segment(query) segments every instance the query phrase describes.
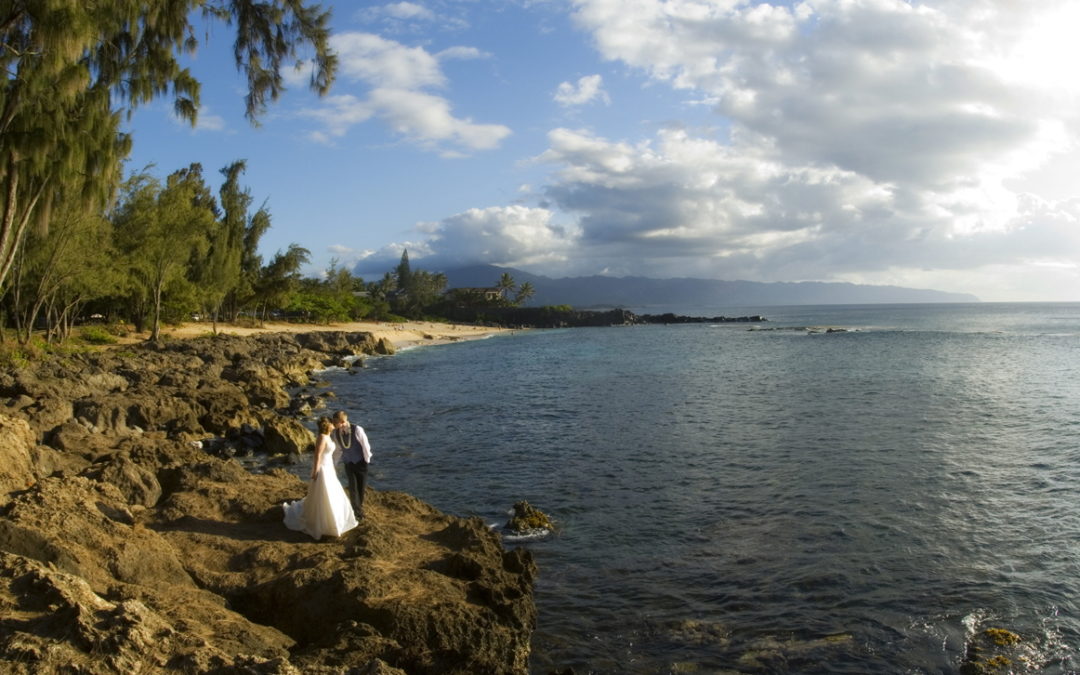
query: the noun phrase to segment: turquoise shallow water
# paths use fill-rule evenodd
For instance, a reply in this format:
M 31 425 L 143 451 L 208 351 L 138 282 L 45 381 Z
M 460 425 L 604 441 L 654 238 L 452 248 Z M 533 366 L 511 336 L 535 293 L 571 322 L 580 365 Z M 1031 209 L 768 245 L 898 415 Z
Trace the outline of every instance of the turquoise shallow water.
M 572 666 L 580 673 L 662 673 L 692 665 L 700 671 L 956 673 L 970 633 L 988 626 L 1002 626 L 1024 636 L 1029 662 L 1017 672 L 1065 673 L 1080 666 L 1080 305 L 980 305 L 770 308 L 762 331 L 741 324 L 660 326 L 537 331 L 405 352 L 373 360 L 358 375 L 330 374 L 339 401 L 367 430 L 376 450 L 371 486 L 413 493 L 444 510 L 501 524 L 511 503 L 524 498 L 552 515 L 561 527 L 556 537 L 528 544 L 540 564 L 533 671 Z M 852 332 L 807 334 L 803 326 L 845 327 Z M 717 308 L 703 314 L 746 314 L 738 308 Z

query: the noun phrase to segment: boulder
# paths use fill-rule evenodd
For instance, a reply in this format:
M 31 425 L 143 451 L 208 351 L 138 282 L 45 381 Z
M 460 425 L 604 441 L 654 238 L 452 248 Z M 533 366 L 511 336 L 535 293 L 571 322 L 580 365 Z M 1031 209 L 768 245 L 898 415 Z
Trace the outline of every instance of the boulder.
M 315 441 L 315 434 L 295 419 L 277 415 L 271 414 L 265 416 L 262 428 L 264 440 L 263 450 L 272 455 L 287 455 L 291 453 L 300 453 L 313 450 Z
M 396 353 L 396 349 L 392 341 L 385 337 L 380 337 L 375 346 L 375 353 L 385 355 L 392 355 Z
M 551 531 L 554 527 L 549 517 L 545 514 L 523 500 L 513 504 L 513 514 L 504 527 L 508 531 L 517 534 L 523 534 L 541 531 Z
M 1016 665 L 1025 663 L 1025 640 L 1018 634 L 1000 627 L 988 627 L 976 632 L 969 640 L 965 650 L 965 655 L 960 668 L 961 675 L 994 675 L 1015 672 Z
M 297 342 L 305 348 L 329 354 L 346 354 L 351 355 L 363 353 L 373 353 L 377 343 L 372 334 L 363 332 L 325 331 L 320 331 L 297 335 Z
M 110 483 L 116 487 L 129 505 L 155 506 L 162 495 L 162 489 L 154 472 L 132 460 L 128 453 L 120 453 L 103 460 L 83 473 L 99 481 Z
M 6 502 L 11 491 L 26 489 L 36 481 L 37 473 L 32 456 L 32 448 L 36 445 L 34 437 L 29 425 L 26 421 L 0 414 L 0 503 Z
M 127 501 L 115 486 L 81 477 L 66 478 L 48 477 L 41 480 L 30 490 L 14 498 L 7 508 L 6 517 L 0 523 L 0 549 L 56 566 L 60 570 L 79 576 L 102 593 L 117 581 L 146 585 L 172 584 L 193 585 L 173 547 L 153 531 L 137 526 Z

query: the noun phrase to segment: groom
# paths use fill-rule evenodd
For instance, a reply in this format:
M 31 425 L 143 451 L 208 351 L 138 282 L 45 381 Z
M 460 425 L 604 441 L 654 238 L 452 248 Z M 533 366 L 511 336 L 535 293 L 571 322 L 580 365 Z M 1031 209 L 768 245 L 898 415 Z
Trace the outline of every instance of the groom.
M 341 457 L 345 470 L 351 502 L 357 519 L 363 519 L 362 510 L 367 472 L 372 454 L 369 442 L 365 432 L 361 426 L 349 423 L 345 411 L 339 410 L 333 415 L 334 429 L 334 439 L 341 452 Z

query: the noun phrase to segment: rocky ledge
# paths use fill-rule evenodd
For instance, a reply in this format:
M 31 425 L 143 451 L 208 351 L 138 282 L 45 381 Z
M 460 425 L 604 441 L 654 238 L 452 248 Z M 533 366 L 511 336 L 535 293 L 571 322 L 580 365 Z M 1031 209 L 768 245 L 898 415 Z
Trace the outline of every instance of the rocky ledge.
M 212 438 L 234 449 L 252 448 L 282 455 L 308 450 L 314 438 L 297 419 L 289 388 L 308 384 L 312 371 L 340 362 L 344 355 L 391 351 L 367 334 L 325 333 L 204 338 L 60 357 L 0 375 L 0 671 L 16 673 L 54 672 L 119 673 L 163 671 L 281 673 L 526 673 L 535 612 L 531 591 L 536 568 L 527 550 L 504 550 L 500 538 L 480 520 L 449 516 L 403 493 L 369 491 L 362 525 L 341 538 L 316 541 L 282 526 L 281 502 L 303 497 L 307 484 L 279 467 L 254 475 L 236 461 L 208 453 L 200 442 Z

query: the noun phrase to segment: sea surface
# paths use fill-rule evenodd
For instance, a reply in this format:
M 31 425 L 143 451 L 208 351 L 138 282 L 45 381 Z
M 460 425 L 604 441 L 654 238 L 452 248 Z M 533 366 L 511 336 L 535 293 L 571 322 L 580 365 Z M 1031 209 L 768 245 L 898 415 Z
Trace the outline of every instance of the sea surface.
M 404 490 L 456 515 L 476 515 L 499 528 L 513 503 L 524 498 L 556 520 L 559 530 L 544 540 L 524 542 L 539 564 L 532 671 L 538 675 L 570 666 L 580 673 L 754 672 L 789 673 L 957 673 L 971 636 L 992 626 L 1008 629 L 1024 639 L 1010 672 L 1067 673 L 1080 671 L 1080 303 L 703 308 L 701 315 L 765 314 L 768 324 L 707 324 L 524 331 L 484 340 L 408 350 L 391 357 L 369 359 L 361 372 L 327 374 L 340 403 L 369 433 L 375 453 L 369 484 L 379 490 Z

